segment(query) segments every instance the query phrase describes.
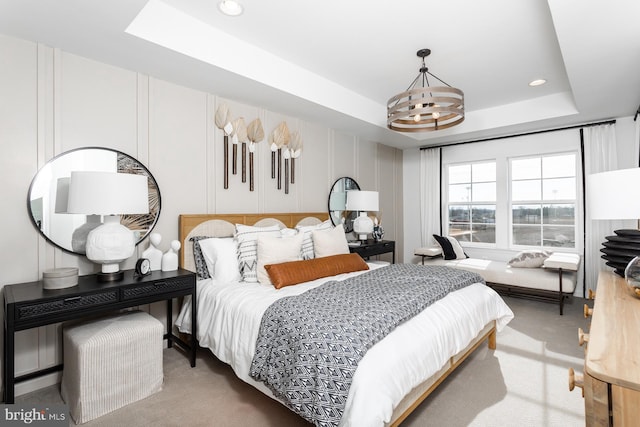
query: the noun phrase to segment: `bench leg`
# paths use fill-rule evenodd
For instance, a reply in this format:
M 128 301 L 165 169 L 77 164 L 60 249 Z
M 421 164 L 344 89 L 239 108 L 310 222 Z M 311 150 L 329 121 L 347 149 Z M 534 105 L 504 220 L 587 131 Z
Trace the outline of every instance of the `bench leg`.
M 564 303 L 563 292 L 563 272 L 562 268 L 558 268 L 559 274 L 559 305 L 560 315 L 563 315 L 563 307 Z

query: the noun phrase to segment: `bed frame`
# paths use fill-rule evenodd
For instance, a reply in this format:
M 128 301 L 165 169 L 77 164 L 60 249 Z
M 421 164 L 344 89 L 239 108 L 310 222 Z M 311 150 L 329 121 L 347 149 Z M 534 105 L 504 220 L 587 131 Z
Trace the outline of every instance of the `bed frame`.
M 255 214 L 183 214 L 179 216 L 179 235 L 181 244 L 180 266 L 191 271 L 196 271 L 193 259 L 193 246 L 188 239 L 194 236 L 229 237 L 233 236 L 235 229 L 235 224 L 241 224 L 265 226 L 275 224 L 279 224 L 284 227 L 293 228 L 297 225 L 312 225 L 328 219 L 328 213 L 310 212 L 306 213 L 277 213 Z M 489 349 L 496 350 L 496 322 L 492 321 L 486 325 L 465 349 L 450 358 L 443 368 L 431 377 L 413 389 L 397 406 L 394 410 L 390 426 L 398 426 L 471 354 L 486 340 Z

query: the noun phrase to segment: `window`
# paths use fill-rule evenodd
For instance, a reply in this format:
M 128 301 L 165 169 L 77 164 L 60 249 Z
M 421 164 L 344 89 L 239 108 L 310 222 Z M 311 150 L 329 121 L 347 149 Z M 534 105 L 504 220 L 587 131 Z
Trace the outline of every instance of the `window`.
M 490 243 L 494 244 L 496 240 L 495 218 L 496 208 L 496 162 L 479 162 L 466 164 L 448 166 L 448 234 L 461 241 L 467 242 Z
M 526 246 L 575 248 L 576 222 L 576 154 L 565 154 L 512 159 L 510 163 L 511 187 L 512 244 Z

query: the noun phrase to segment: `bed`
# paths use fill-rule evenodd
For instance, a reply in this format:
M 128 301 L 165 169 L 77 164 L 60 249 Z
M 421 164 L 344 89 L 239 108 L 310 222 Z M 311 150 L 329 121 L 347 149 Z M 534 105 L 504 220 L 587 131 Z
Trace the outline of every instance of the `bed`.
M 367 351 L 357 365 L 339 425 L 344 426 L 369 426 L 398 425 L 454 370 L 477 348 L 486 340 L 490 349 L 496 348 L 496 333 L 510 321 L 514 315 L 498 294 L 482 283 L 475 283 L 454 292 L 435 302 L 409 320 L 399 325 Z M 197 288 L 198 339 L 200 346 L 210 349 L 218 359 L 230 365 L 238 377 L 272 398 L 278 400 L 267 386 L 251 377 L 250 372 L 262 316 L 272 303 L 286 296 L 298 295 L 320 287 L 329 280 L 349 280 L 388 267 L 378 263 L 369 263 L 370 271 L 357 271 L 277 289 L 263 284 L 220 280 L 213 278 L 198 280 Z M 281 228 L 309 227 L 318 226 L 329 217 L 326 213 L 313 213 L 285 214 L 227 214 L 181 215 L 179 232 L 182 245 L 180 263 L 183 268 L 196 271 L 192 237 L 233 237 L 236 223 L 261 226 L 277 225 Z M 182 333 L 191 333 L 190 307 L 191 301 L 186 299 L 175 324 Z

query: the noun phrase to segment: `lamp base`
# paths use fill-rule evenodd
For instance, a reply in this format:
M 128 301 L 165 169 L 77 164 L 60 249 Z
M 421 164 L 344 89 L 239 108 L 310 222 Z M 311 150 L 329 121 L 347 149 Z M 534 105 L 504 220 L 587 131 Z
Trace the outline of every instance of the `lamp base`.
M 105 273 L 103 272 L 97 273 L 97 281 L 100 282 L 110 282 L 119 281 L 123 280 L 124 276 L 124 272 L 122 271 L 115 271 L 117 272 L 113 272 Z
M 631 229 L 614 230 L 615 236 L 607 236 L 605 242 L 603 242 L 603 248 L 599 250 L 604 254 L 600 257 L 606 260 L 606 265 L 613 268 L 615 273 L 621 277 L 625 277 L 625 269 L 630 261 L 635 257 L 640 255 L 640 230 Z

